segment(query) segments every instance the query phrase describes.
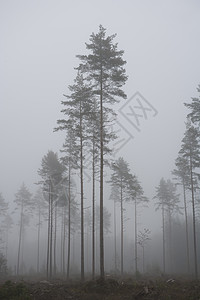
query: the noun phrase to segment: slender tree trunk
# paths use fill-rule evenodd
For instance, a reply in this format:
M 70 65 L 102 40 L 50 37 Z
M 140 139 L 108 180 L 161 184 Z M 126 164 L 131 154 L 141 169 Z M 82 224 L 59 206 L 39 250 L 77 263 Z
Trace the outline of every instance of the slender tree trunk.
M 81 196 L 81 280 L 84 281 L 84 276 L 85 278 L 84 271 L 84 200 L 83 181 L 83 145 L 82 126 L 82 105 L 80 100 L 80 172 Z
M 195 211 L 195 207 L 194 190 L 193 175 L 193 171 L 191 155 L 190 156 L 190 171 L 191 185 L 192 201 L 192 206 L 193 222 L 193 232 L 194 248 L 194 256 L 195 272 L 195 279 L 198 279 L 198 275 L 197 260 L 197 253 L 196 236 L 196 224 Z
M 172 255 L 172 222 L 171 211 L 169 208 L 169 248 L 170 264 L 170 270 L 171 274 L 173 272 L 173 268 Z
M 137 201 L 135 198 L 135 272 L 137 278 L 138 275 L 138 264 L 137 249 Z
M 104 149 L 103 136 L 103 71 L 102 66 L 101 64 L 100 81 L 100 276 L 103 280 L 104 278 L 104 241 L 103 222 L 103 172 L 104 162 L 103 153 Z M 102 51 L 100 48 L 100 56 Z M 101 60 L 102 62 L 102 58 L 101 56 Z
M 165 275 L 165 222 L 164 207 L 164 203 L 162 206 L 162 223 L 163 239 L 163 272 Z
M 17 276 L 19 275 L 20 261 L 21 247 L 22 235 L 23 219 L 23 199 L 22 201 L 21 210 L 20 225 L 19 240 L 18 249 L 18 253 L 17 268 Z
M 38 245 L 37 250 L 37 273 L 39 273 L 39 266 L 40 260 L 39 262 L 40 254 L 40 233 L 41 217 L 41 210 L 39 206 L 38 224 L 38 234 L 37 247 Z
M 185 184 L 183 181 L 183 187 L 184 203 L 184 208 L 185 218 L 185 222 L 186 238 L 186 249 L 187 253 L 186 251 L 187 255 L 187 271 L 189 275 L 190 272 L 190 267 L 189 252 L 189 242 L 188 227 L 188 221 L 187 210 L 186 195 Z
M 50 271 L 49 276 L 50 274 L 50 280 L 52 277 L 52 267 L 53 251 L 53 197 L 52 182 L 51 185 L 51 198 L 50 196 L 51 201 L 50 199 L 51 205 L 51 210 L 50 225 Z
M 60 271 L 62 274 L 63 268 L 62 270 L 63 266 L 63 236 L 64 220 L 64 206 L 63 209 L 61 211 L 61 225 L 60 240 Z
M 121 182 L 121 194 L 120 196 L 121 200 L 120 198 L 121 202 L 121 276 L 123 276 L 123 254 L 124 256 L 123 251 L 123 228 L 124 230 L 123 226 L 124 228 L 123 223 L 123 200 L 122 185 L 122 179 Z
M 117 243 L 116 239 L 117 241 L 116 232 L 116 202 L 114 199 L 114 259 L 115 269 L 115 273 L 117 273 Z
M 6 251 L 5 256 L 7 261 L 8 255 L 8 241 L 9 235 L 9 231 L 8 226 L 9 226 L 7 223 L 6 232 Z
M 24 226 L 22 226 L 22 235 L 21 246 L 22 244 L 21 249 L 21 274 L 23 277 L 24 271 L 24 237 L 25 233 Z
M 55 226 L 54 231 L 54 273 L 53 271 L 55 277 L 57 270 L 56 257 L 56 253 L 57 237 L 57 205 L 55 202 L 55 208 L 54 223 L 54 228 Z
M 50 227 L 51 219 L 50 221 L 51 217 L 51 192 L 50 179 L 49 182 L 49 198 L 48 213 L 48 233 L 47 248 L 47 278 L 49 277 L 49 273 L 50 257 Z
M 63 266 L 62 264 L 63 275 L 65 275 L 65 252 L 66 236 L 66 204 L 65 202 L 64 211 L 64 217 L 63 232 L 63 252 L 62 250 L 63 256 Z
M 70 256 L 71 240 L 71 173 L 70 162 L 69 164 L 69 174 L 68 172 L 69 182 L 68 189 L 69 191 L 68 196 L 69 194 L 68 199 L 68 252 L 67 269 L 67 279 L 69 279 L 70 265 Z
M 143 275 L 145 272 L 145 259 L 144 246 L 142 246 L 143 258 Z
M 92 279 L 96 278 L 95 277 L 95 149 L 94 132 L 93 134 L 93 161 L 92 170 L 93 174 L 92 178 Z

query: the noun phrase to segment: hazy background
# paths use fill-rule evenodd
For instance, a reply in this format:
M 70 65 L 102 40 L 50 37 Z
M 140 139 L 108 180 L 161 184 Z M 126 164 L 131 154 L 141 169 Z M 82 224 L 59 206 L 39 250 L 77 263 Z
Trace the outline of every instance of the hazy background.
M 46 154 L 48 150 L 59 151 L 62 145 L 64 137 L 62 133 L 53 133 L 53 129 L 56 125 L 56 120 L 62 116 L 60 112 L 64 93 L 68 93 L 68 85 L 73 83 L 75 75 L 74 69 L 79 62 L 75 55 L 86 53 L 85 42 L 89 42 L 89 37 L 92 32 L 97 32 L 99 24 L 103 25 L 109 34 L 118 33 L 115 41 L 119 43 L 119 49 L 125 51 L 124 57 L 127 62 L 126 68 L 129 78 L 125 88 L 128 98 L 138 91 L 154 106 L 158 113 L 155 117 L 151 117 L 141 122 L 141 132 L 139 133 L 124 119 L 120 117 L 121 121 L 134 137 L 116 156 L 122 156 L 128 161 L 133 172 L 138 176 L 146 195 L 151 199 L 161 177 L 168 178 L 174 166 L 174 161 L 179 150 L 184 131 L 184 123 L 187 110 L 182 103 L 190 102 L 191 98 L 197 95 L 196 88 L 200 81 L 200 2 L 196 0 L 186 1 L 182 0 L 172 1 L 138 1 L 133 0 L 117 1 L 106 0 L 96 1 L 69 1 L 65 0 L 21 1 L 0 0 L 0 132 L 1 144 L 0 167 L 1 171 L 0 190 L 7 201 L 12 201 L 15 193 L 19 188 L 23 181 L 32 192 L 36 189 L 32 184 L 38 180 L 37 170 L 40 166 L 42 157 Z

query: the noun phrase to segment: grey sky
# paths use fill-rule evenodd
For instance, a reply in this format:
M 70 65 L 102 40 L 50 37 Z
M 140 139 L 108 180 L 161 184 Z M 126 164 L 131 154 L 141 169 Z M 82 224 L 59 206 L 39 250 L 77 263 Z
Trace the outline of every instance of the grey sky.
M 125 120 L 120 119 L 126 128 L 132 132 L 134 139 L 119 153 L 129 162 L 132 169 L 139 177 L 147 196 L 153 194 L 155 186 L 162 176 L 166 177 L 170 175 L 183 135 L 185 118 L 187 111 L 184 107 L 183 102 L 189 102 L 192 96 L 197 96 L 196 88 L 200 81 L 200 61 L 199 57 L 200 49 L 200 1 L 186 1 L 182 0 L 174 1 L 130 1 L 72 1 L 62 0 L 56 1 L 0 0 L 0 35 L 1 39 L 0 54 L 0 122 L 1 144 L 0 166 L 1 170 L 0 190 L 5 196 L 12 197 L 23 181 L 31 188 L 33 183 L 37 180 L 37 170 L 40 166 L 41 160 L 48 150 L 59 151 L 63 141 L 63 134 L 53 133 L 53 129 L 56 125 L 56 121 L 60 116 L 62 94 L 68 92 L 67 86 L 73 82 L 75 73 L 73 68 L 77 66 L 78 62 L 75 55 L 85 53 L 85 42 L 88 42 L 90 34 L 98 31 L 99 23 L 107 28 L 107 34 L 117 33 L 116 41 L 119 45 L 119 49 L 125 50 L 126 67 L 129 78 L 125 90 L 129 99 L 137 90 L 157 109 L 158 115 L 154 118 L 150 118 L 142 123 L 140 133 L 135 132 Z

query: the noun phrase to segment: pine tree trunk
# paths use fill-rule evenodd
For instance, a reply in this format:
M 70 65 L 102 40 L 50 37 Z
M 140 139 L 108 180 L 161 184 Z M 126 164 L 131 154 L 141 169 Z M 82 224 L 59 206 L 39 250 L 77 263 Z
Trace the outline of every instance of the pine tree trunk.
M 49 181 L 49 198 L 48 213 L 48 231 L 47 235 L 48 233 L 47 246 L 47 279 L 49 276 L 49 270 L 50 254 L 50 227 L 51 211 L 51 193 L 50 178 Z
M 55 277 L 57 269 L 56 258 L 56 252 L 57 236 L 57 205 L 55 202 L 55 209 L 54 224 L 54 228 L 55 226 L 54 231 L 54 273 L 53 271 Z
M 19 240 L 18 250 L 18 254 L 17 267 L 17 277 L 19 274 L 20 262 L 21 246 L 22 235 L 23 219 L 23 201 L 22 199 L 21 209 L 20 224 Z
M 63 269 L 62 271 L 63 265 L 63 237 L 64 221 L 64 206 L 63 209 L 61 211 L 61 225 L 60 240 L 60 271 L 62 274 Z
M 94 137 L 94 132 L 93 135 L 93 155 L 92 172 L 93 172 L 92 177 L 92 278 L 94 281 L 95 275 L 95 158 Z
M 50 204 L 51 202 L 50 206 L 51 204 L 50 211 L 50 216 L 51 214 L 50 219 L 50 270 L 49 275 L 51 280 L 52 276 L 52 268 L 53 252 L 53 196 L 52 183 L 51 183 Z
M 102 66 L 101 64 L 100 81 L 100 276 L 103 280 L 104 278 L 104 241 L 103 222 L 103 172 L 104 163 L 103 154 L 104 149 L 103 136 L 103 73 Z M 102 55 L 102 51 L 100 48 L 100 55 Z M 102 57 L 101 60 L 102 62 Z
M 117 273 L 117 243 L 116 239 L 117 241 L 116 232 L 116 202 L 114 199 L 114 259 L 115 269 L 115 273 Z
M 142 247 L 143 253 L 143 275 L 145 272 L 145 255 L 144 246 Z
M 37 247 L 38 245 L 37 250 L 37 273 L 39 273 L 39 264 L 40 262 L 39 263 L 40 254 L 39 256 L 40 252 L 39 254 L 40 250 L 40 231 L 41 215 L 41 210 L 39 206 L 39 210 L 38 223 L 38 232 Z
M 173 273 L 173 269 L 172 254 L 172 221 L 171 212 L 169 209 L 169 249 L 170 265 L 170 272 Z
M 63 272 L 63 275 L 65 275 L 65 252 L 66 236 L 66 204 L 65 202 L 64 211 L 64 217 L 63 232 L 63 252 L 62 250 L 63 256 L 63 264 L 62 268 Z
M 85 278 L 84 271 L 84 200 L 83 183 L 83 145 L 82 126 L 82 113 L 81 109 L 82 109 L 81 105 L 82 105 L 80 100 L 80 172 L 81 196 L 81 280 L 84 281 L 84 276 Z
M 192 201 L 192 207 L 193 223 L 193 232 L 194 248 L 194 256 L 195 272 L 195 279 L 198 279 L 198 275 L 197 260 L 197 253 L 196 236 L 196 225 L 195 210 L 195 206 L 194 191 L 193 174 L 193 170 L 191 156 L 190 154 L 190 173 L 191 185 Z
M 70 256 L 71 240 L 71 173 L 70 162 L 69 164 L 69 174 L 68 172 L 69 182 L 68 189 L 69 191 L 68 196 L 69 194 L 68 199 L 68 252 L 67 269 L 67 279 L 69 279 L 70 265 Z
M 162 205 L 162 222 L 163 236 L 163 272 L 165 275 L 165 222 L 164 209 L 164 205 Z
M 121 190 L 120 200 L 121 204 L 121 276 L 123 276 L 123 201 L 122 186 L 122 180 L 121 183 L 121 188 L 120 186 Z
M 189 252 L 189 242 L 188 227 L 188 221 L 187 210 L 186 195 L 185 183 L 183 181 L 183 187 L 184 203 L 184 208 L 185 218 L 185 222 L 186 238 L 186 249 L 187 253 L 186 251 L 187 255 L 187 271 L 189 275 L 190 272 L 190 267 Z
M 135 198 L 135 274 L 137 278 L 138 275 L 138 264 L 137 249 L 137 201 Z

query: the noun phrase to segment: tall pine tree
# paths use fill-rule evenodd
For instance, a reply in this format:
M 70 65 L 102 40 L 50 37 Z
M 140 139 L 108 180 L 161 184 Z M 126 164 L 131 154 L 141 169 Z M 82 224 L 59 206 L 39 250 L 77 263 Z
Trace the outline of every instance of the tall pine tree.
M 86 75 L 87 79 L 90 83 L 94 94 L 97 98 L 99 102 L 100 112 L 100 178 L 100 274 L 101 278 L 104 278 L 104 246 L 103 223 L 103 187 L 104 165 L 104 161 L 105 147 L 107 142 L 106 119 L 106 115 L 114 112 L 109 106 L 117 102 L 121 98 L 125 99 L 126 95 L 121 88 L 125 83 L 127 79 L 124 68 L 125 62 L 122 58 L 124 52 L 117 49 L 117 44 L 112 43 L 116 35 L 106 36 L 106 29 L 99 25 L 99 32 L 96 34 L 92 33 L 90 39 L 90 43 L 86 43 L 86 47 L 90 54 L 86 55 L 78 55 L 78 57 L 82 63 L 80 66 L 83 71 Z

